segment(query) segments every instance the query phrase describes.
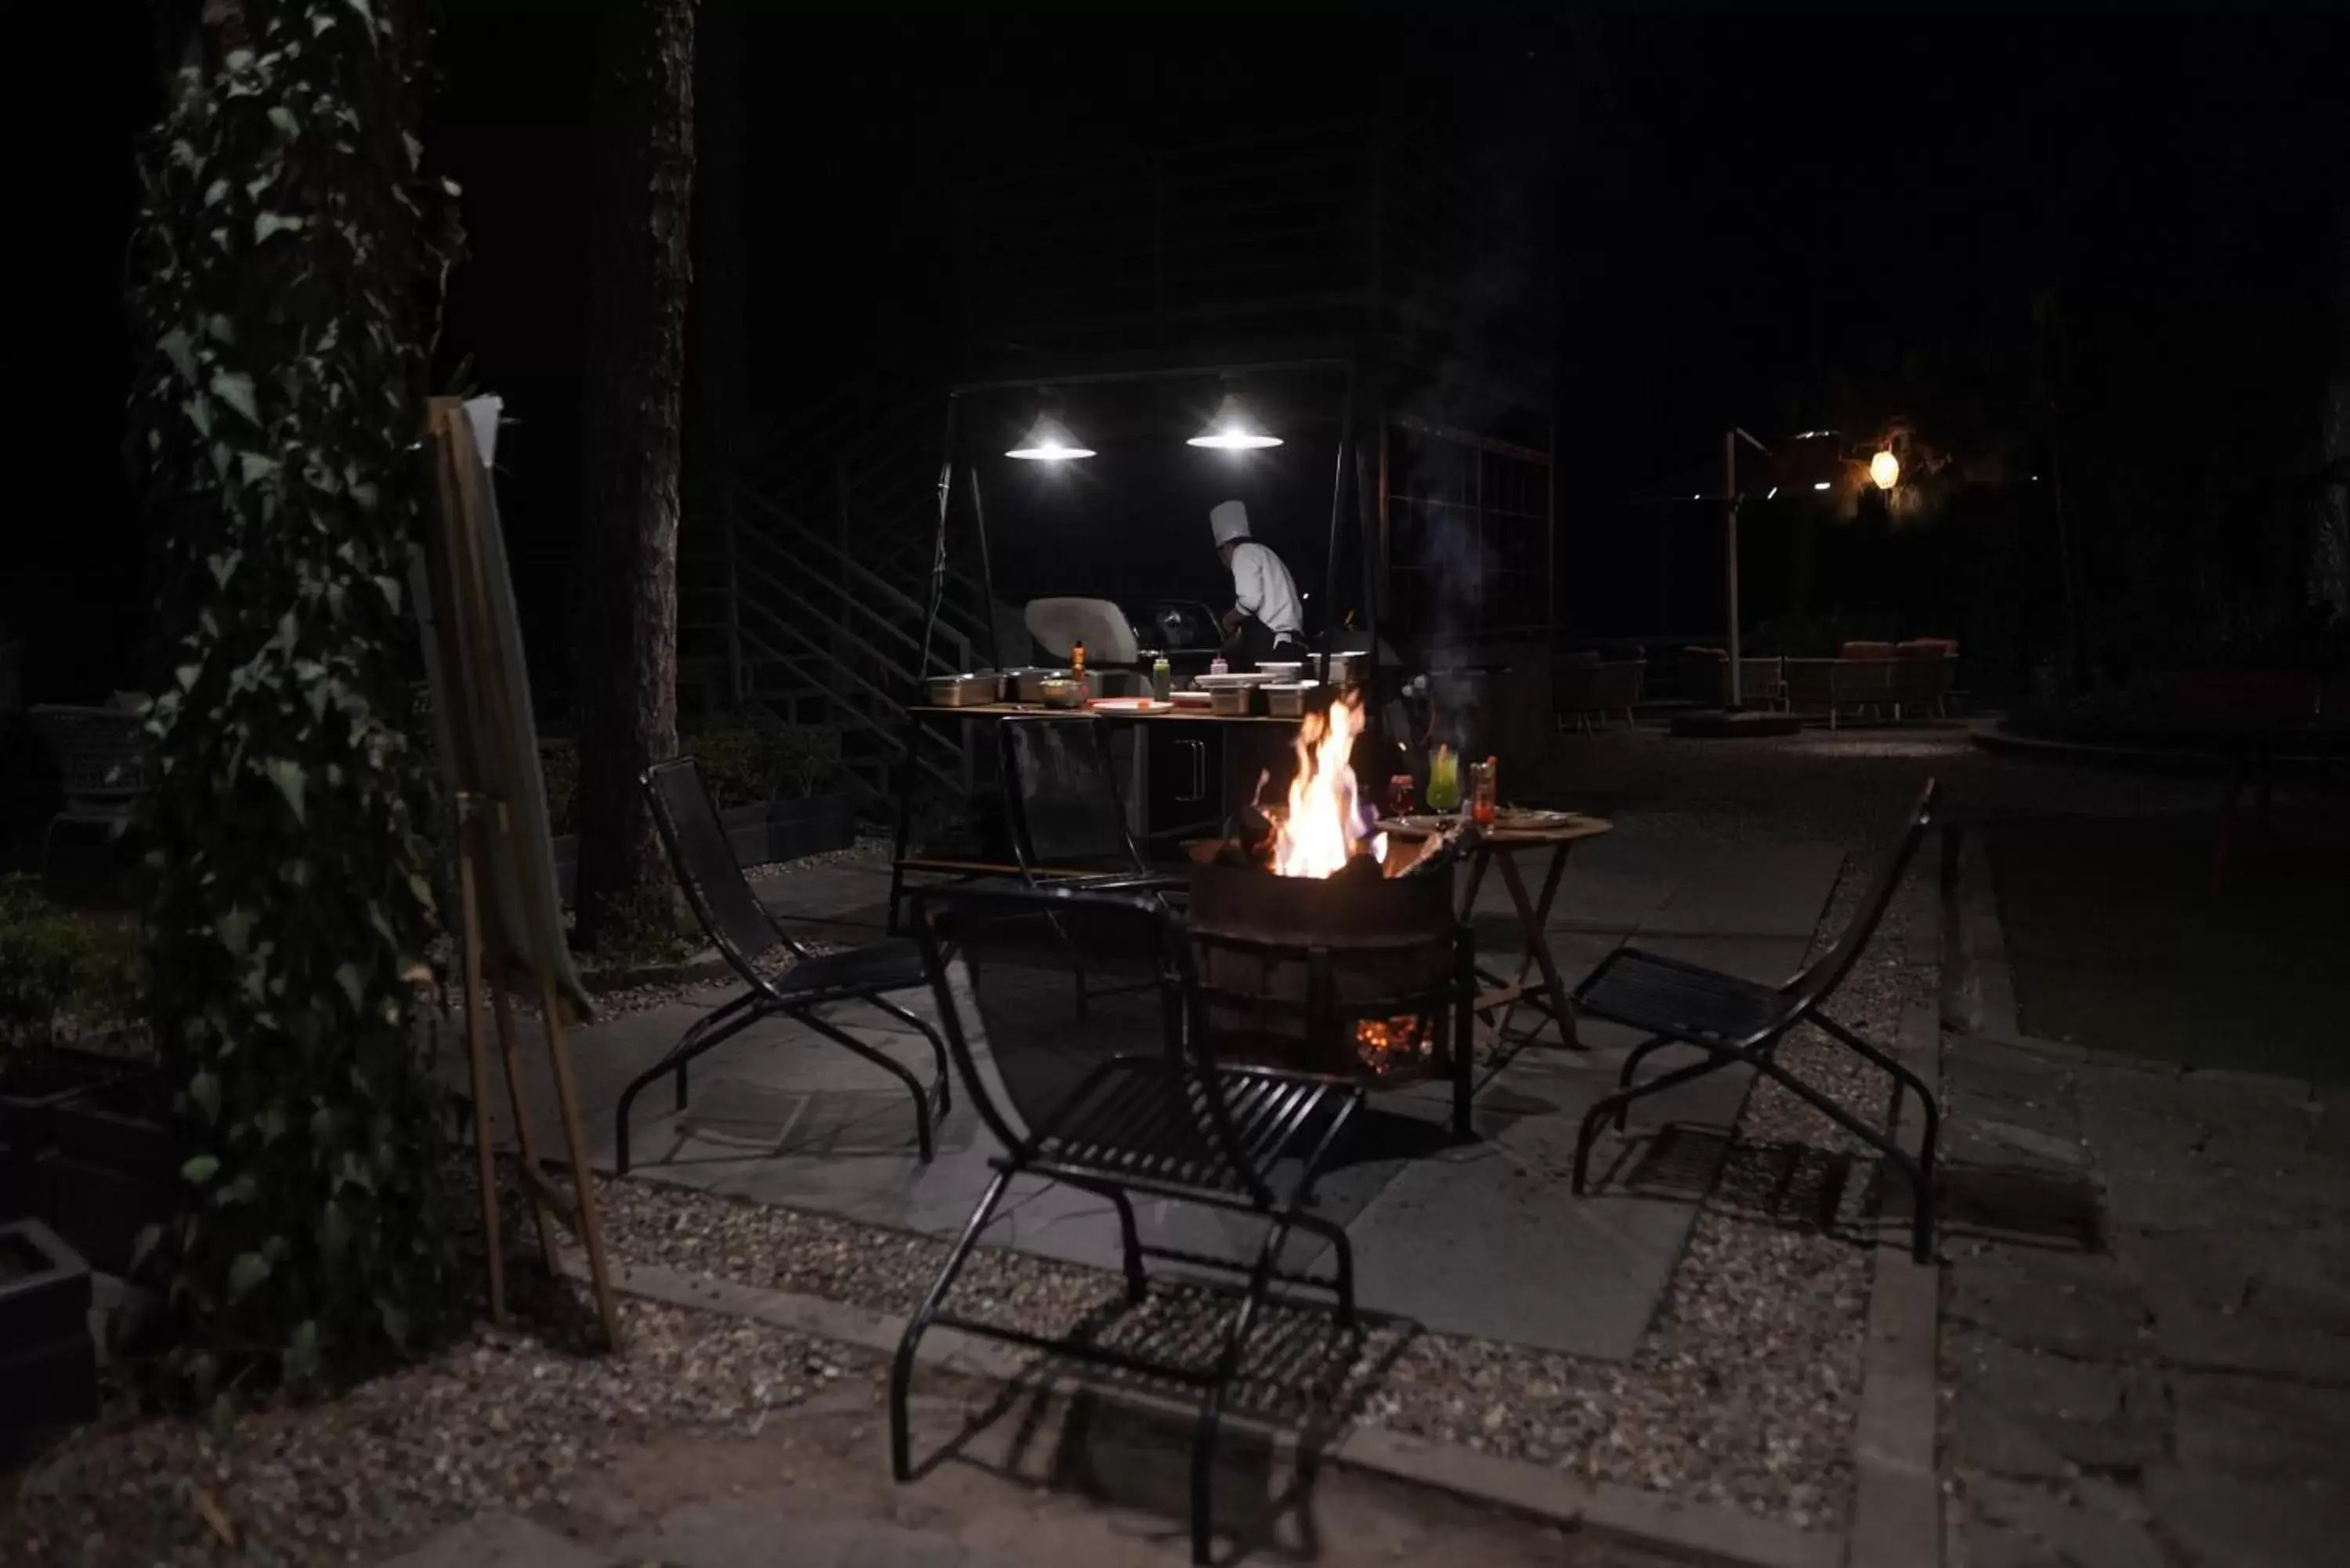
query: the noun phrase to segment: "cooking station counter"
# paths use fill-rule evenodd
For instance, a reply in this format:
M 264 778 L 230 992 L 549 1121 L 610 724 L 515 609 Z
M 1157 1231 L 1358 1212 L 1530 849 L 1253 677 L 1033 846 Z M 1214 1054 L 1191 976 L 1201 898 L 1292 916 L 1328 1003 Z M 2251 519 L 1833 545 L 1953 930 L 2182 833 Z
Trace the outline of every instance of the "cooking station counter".
M 1119 722 L 1204 722 L 1223 725 L 1244 724 L 1273 724 L 1295 729 L 1301 722 L 1299 718 L 1254 713 L 1244 715 L 1219 715 L 1207 709 L 1190 707 L 1153 710 L 1115 706 L 1070 709 L 1032 703 L 996 702 L 962 705 L 914 704 L 907 709 L 908 713 L 931 718 L 976 719 L 1024 716 L 1089 716 L 1102 721 Z
M 905 710 L 915 723 L 961 722 L 972 728 L 1023 718 L 1092 719 L 1114 729 L 1108 741 L 1129 832 L 1147 853 L 1189 837 L 1222 832 L 1234 804 L 1248 799 L 1262 771 L 1282 779 L 1292 763 L 1294 741 L 1302 719 L 1263 714 L 1219 715 L 1204 709 L 1143 710 L 1121 706 L 1062 709 L 1014 701 L 964 705 L 916 704 Z M 892 916 L 894 921 L 905 873 L 930 873 L 961 877 L 1019 874 L 1007 846 L 978 846 L 969 853 L 933 853 L 910 845 L 910 814 L 902 809 L 893 863 Z M 995 788 L 992 776 L 997 749 L 992 735 L 967 735 L 964 754 L 976 761 L 971 799 L 985 798 Z

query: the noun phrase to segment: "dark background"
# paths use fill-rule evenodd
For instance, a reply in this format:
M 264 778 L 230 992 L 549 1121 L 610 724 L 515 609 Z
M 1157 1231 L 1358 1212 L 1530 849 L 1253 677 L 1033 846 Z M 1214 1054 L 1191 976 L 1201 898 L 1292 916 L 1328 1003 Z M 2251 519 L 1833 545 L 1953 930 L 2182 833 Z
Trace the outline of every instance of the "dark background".
M 2014 582 L 2052 583 L 2051 388 L 2062 387 L 2068 505 L 2088 614 L 2180 624 L 2275 596 L 2278 488 L 2317 462 L 2317 411 L 2327 374 L 2342 375 L 2345 255 L 2342 40 L 2334 7 L 1357 7 L 1262 15 L 1190 6 L 1103 20 L 815 20 L 745 0 L 746 396 L 763 418 L 823 401 L 879 356 L 955 353 L 951 216 L 958 181 L 1024 161 L 1051 162 L 1121 138 L 1207 137 L 1321 122 L 1367 109 L 1452 117 L 1487 130 L 1504 157 L 1541 146 L 1557 317 L 1558 487 L 1569 632 L 1715 630 L 1718 513 L 1669 498 L 1711 492 L 1721 430 L 1737 421 L 1767 436 L 1904 415 L 1952 448 L 2006 464 L 1972 501 L 1961 495 L 1938 543 L 1906 537 L 1889 517 L 1824 518 L 1814 607 L 1908 618 L 1908 630 L 1974 613 L 1950 565 L 1997 546 Z M 0 624 L 24 639 L 27 701 L 91 701 L 144 671 L 148 605 L 141 526 L 121 479 L 121 258 L 134 204 L 132 140 L 156 109 L 148 10 L 130 0 L 56 8 L 25 57 L 72 62 L 28 127 L 17 458 L 29 482 L 0 556 Z M 577 527 L 590 34 L 577 3 L 512 0 L 451 5 L 429 158 L 464 184 L 472 248 L 449 299 L 444 373 L 469 356 L 471 384 L 498 389 L 518 422 L 505 433 L 501 491 L 534 647 L 567 639 Z M 1775 543 L 1748 568 L 1767 616 L 1789 577 Z M 1608 626 L 1642 583 L 1640 618 L 1690 625 Z M 1787 540 L 1797 521 L 1752 514 L 1753 538 Z M 1312 442 L 1286 454 L 1308 493 Z M 1047 558 L 1005 564 L 1042 587 Z

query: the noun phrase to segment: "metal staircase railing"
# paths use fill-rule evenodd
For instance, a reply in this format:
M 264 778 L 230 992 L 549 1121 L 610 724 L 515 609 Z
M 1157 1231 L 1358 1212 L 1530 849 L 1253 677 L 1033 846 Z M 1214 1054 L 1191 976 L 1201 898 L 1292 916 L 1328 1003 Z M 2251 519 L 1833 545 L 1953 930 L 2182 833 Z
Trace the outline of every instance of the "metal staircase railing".
M 760 443 L 726 498 L 725 514 L 691 520 L 681 545 L 681 680 L 723 691 L 726 704 L 754 703 L 793 722 L 829 723 L 841 731 L 845 765 L 861 795 L 888 801 L 904 766 L 959 792 L 970 782 L 958 732 L 905 722 L 923 676 L 978 668 L 992 642 L 985 596 L 968 574 L 950 570 L 928 659 L 920 649 L 936 518 L 941 394 L 882 381 L 855 388 L 828 408 Z

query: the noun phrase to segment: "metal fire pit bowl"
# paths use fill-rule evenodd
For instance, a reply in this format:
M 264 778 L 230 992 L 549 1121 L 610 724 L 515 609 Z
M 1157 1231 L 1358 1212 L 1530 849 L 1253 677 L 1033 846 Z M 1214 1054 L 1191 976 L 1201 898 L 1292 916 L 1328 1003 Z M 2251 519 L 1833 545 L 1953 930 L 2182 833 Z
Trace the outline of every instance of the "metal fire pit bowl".
M 1284 877 L 1261 867 L 1213 864 L 1198 867 L 1191 882 L 1189 927 L 1218 1057 L 1355 1078 L 1381 1086 L 1449 1074 L 1458 1085 L 1457 1119 L 1465 1127 L 1474 974 L 1470 936 L 1456 921 L 1451 876 L 1384 877 L 1365 859 L 1331 879 Z M 1366 1023 L 1403 1045 L 1367 1051 L 1361 1030 Z

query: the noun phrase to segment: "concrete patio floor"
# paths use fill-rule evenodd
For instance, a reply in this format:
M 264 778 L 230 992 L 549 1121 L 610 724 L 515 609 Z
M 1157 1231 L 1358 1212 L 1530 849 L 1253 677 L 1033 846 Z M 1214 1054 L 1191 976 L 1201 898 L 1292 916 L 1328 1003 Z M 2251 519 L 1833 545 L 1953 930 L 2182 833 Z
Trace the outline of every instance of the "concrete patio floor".
M 1701 1187 L 1642 1177 L 1639 1152 L 1668 1124 L 1728 1130 L 1743 1099 L 1749 1075 L 1727 1071 L 1641 1105 L 1624 1141 L 1604 1137 L 1594 1154 L 1595 1190 L 1578 1199 L 1568 1185 L 1575 1136 L 1583 1111 L 1610 1088 L 1634 1034 L 1587 1021 L 1582 1052 L 1560 1049 L 1551 1030 L 1483 1076 L 1473 1103 L 1477 1141 L 1456 1145 L 1448 1130 L 1449 1086 L 1430 1083 L 1376 1096 L 1318 1189 L 1316 1210 L 1343 1224 L 1354 1243 L 1364 1309 L 1414 1320 L 1424 1329 L 1623 1361 L 1637 1350 L 1685 1243 Z M 938 1236 L 957 1233 L 974 1206 L 997 1148 L 960 1091 L 929 1166 L 916 1158 L 910 1099 L 895 1078 L 796 1024 L 771 1020 L 695 1061 L 689 1106 L 678 1112 L 666 1083 L 647 1089 L 633 1108 L 632 1176 Z M 1570 985 L 1626 941 L 1775 982 L 1801 964 L 1842 864 L 1838 849 L 1822 843 L 1701 847 L 1622 831 L 1582 845 L 1571 858 L 1549 925 L 1550 947 Z M 734 987 L 719 984 L 577 1031 L 572 1045 L 594 1163 L 612 1169 L 616 1107 L 622 1086 Z M 1017 1187 L 990 1230 L 989 1244 L 1108 1269 L 1119 1257 L 1116 1217 L 1102 1199 L 1040 1182 Z M 880 935 L 889 881 L 886 867 L 836 865 L 756 884 L 771 909 L 813 938 L 850 942 Z M 1226 1257 L 1252 1257 L 1263 1231 L 1246 1217 L 1164 1201 L 1138 1203 L 1147 1242 Z M 837 1023 L 929 1080 L 935 1070 L 925 1041 L 872 1009 L 850 1003 L 834 1011 Z M 1515 967 L 1517 924 L 1498 878 L 1489 878 L 1474 912 L 1481 952 Z M 525 1055 L 542 1152 L 562 1148 L 535 1032 Z M 1315 1249 L 1294 1239 L 1289 1265 L 1309 1264 Z M 905 999 L 927 1018 L 935 1012 L 928 996 Z

